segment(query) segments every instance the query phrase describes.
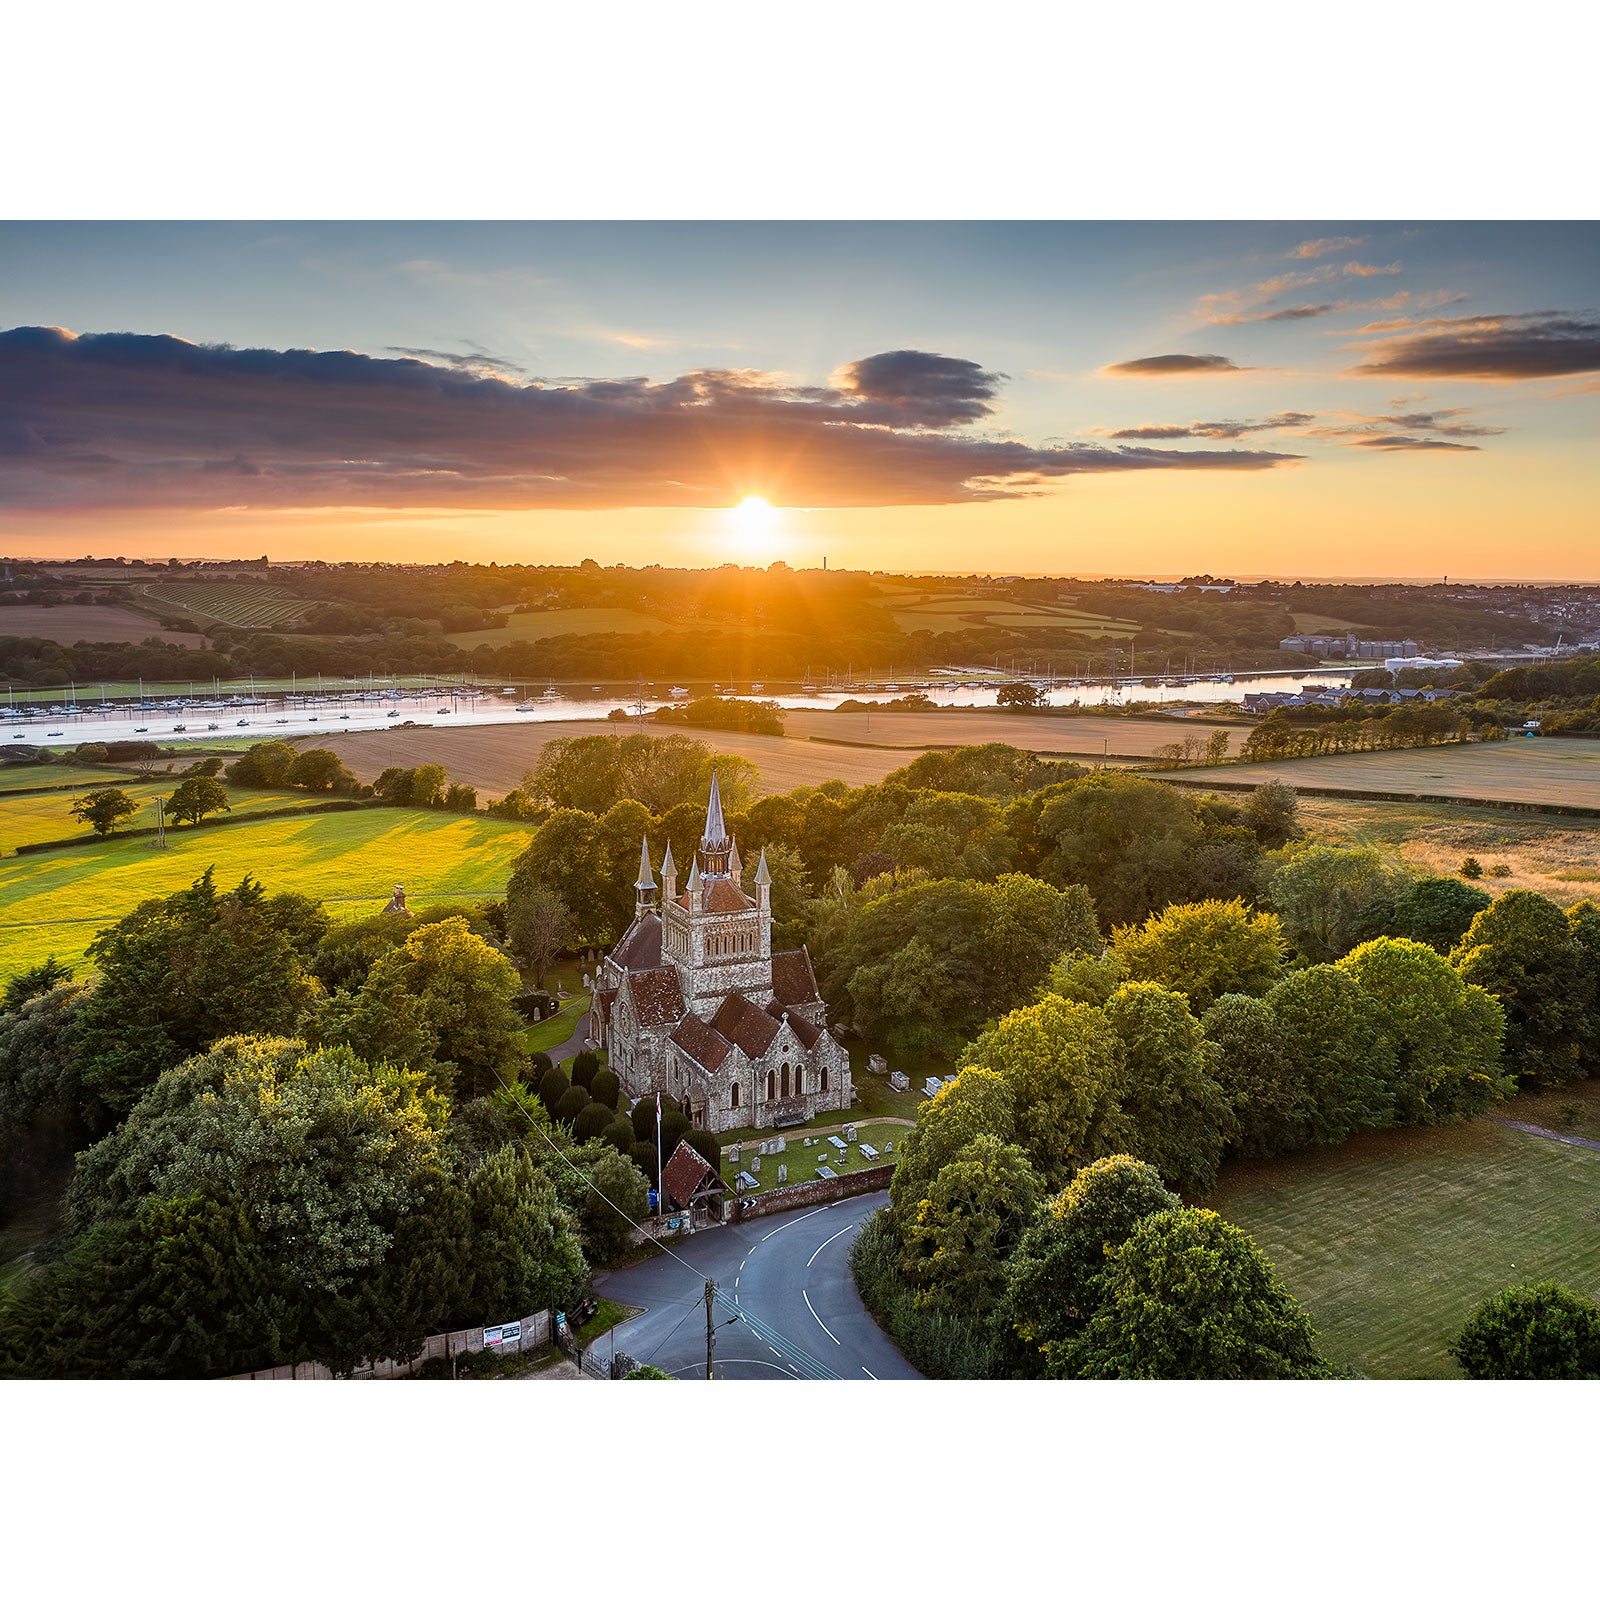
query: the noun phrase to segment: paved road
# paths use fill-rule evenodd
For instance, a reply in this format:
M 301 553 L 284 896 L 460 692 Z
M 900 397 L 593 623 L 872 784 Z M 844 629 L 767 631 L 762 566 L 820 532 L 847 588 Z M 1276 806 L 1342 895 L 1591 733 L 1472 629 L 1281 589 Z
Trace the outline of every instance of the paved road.
M 847 1262 L 853 1233 L 887 1198 L 877 1193 L 699 1233 L 675 1248 L 679 1261 L 662 1256 L 596 1279 L 607 1298 L 646 1310 L 616 1329 L 615 1348 L 686 1379 L 704 1377 L 705 1345 L 704 1275 L 717 1282 L 715 1377 L 747 1379 L 835 1378 L 864 1380 L 920 1377 L 873 1320 L 859 1298 Z

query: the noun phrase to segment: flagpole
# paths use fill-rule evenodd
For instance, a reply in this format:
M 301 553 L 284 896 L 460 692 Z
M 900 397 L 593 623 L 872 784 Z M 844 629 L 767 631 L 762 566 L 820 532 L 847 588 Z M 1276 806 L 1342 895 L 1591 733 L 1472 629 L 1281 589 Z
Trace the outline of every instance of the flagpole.
M 656 1093 L 656 1123 L 658 1158 L 658 1219 L 664 1218 L 665 1202 L 663 1179 L 663 1155 L 661 1144 L 662 1117 L 660 1091 Z

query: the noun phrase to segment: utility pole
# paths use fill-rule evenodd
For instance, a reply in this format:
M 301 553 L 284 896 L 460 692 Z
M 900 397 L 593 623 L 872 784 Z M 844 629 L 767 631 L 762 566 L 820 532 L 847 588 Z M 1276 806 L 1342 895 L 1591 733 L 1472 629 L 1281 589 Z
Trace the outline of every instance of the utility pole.
M 709 1277 L 706 1281 L 704 1294 L 706 1313 L 706 1380 L 713 1380 L 715 1332 L 714 1321 L 714 1306 L 715 1284 Z

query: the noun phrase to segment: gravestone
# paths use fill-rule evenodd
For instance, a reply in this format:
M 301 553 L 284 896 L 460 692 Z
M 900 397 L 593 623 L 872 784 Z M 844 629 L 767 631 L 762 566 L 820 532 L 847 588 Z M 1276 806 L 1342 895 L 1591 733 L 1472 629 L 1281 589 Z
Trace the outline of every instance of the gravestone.
M 734 1144 L 727 1153 L 727 1158 L 733 1166 L 738 1167 L 742 1162 L 742 1150 L 740 1144 Z
M 906 1091 L 909 1087 L 909 1079 L 906 1073 L 897 1071 L 890 1074 L 889 1081 L 891 1088 L 897 1091 Z
M 779 1184 L 785 1183 L 787 1179 L 787 1166 L 784 1164 L 780 1164 L 777 1173 Z
M 773 1154 L 783 1154 L 786 1150 L 786 1138 L 780 1136 L 772 1141 L 773 1145 Z
M 829 1179 L 839 1176 L 833 1169 L 825 1165 L 820 1165 L 817 1170 L 818 1177 Z
M 753 1154 L 749 1160 L 749 1167 L 752 1172 L 759 1172 L 760 1168 L 761 1158 L 760 1154 Z
M 857 1138 L 857 1130 L 855 1124 L 847 1124 L 845 1128 L 845 1139 L 849 1142 L 856 1142 Z
M 882 1075 L 888 1072 L 888 1065 L 885 1057 L 879 1054 L 870 1054 L 868 1062 L 868 1069 L 872 1074 Z

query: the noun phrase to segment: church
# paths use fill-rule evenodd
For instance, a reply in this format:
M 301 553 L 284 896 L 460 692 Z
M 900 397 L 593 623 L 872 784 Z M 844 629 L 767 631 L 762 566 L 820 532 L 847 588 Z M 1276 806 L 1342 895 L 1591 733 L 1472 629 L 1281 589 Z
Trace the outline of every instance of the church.
M 624 1092 L 635 1099 L 661 1091 L 682 1102 L 694 1126 L 712 1131 L 795 1126 L 828 1109 L 848 1108 L 854 1098 L 848 1054 L 827 1029 L 826 1011 L 806 949 L 772 951 L 771 878 L 763 849 L 753 879 L 754 899 L 739 886 L 742 870 L 736 842 L 727 836 L 717 779 L 713 776 L 704 833 L 680 895 L 670 842 L 661 866 L 659 911 L 647 838 L 642 844 L 634 922 L 600 965 L 590 1017 L 590 1043 L 604 1047 Z

